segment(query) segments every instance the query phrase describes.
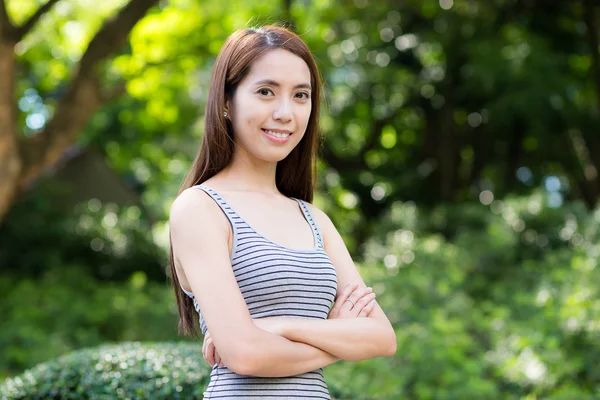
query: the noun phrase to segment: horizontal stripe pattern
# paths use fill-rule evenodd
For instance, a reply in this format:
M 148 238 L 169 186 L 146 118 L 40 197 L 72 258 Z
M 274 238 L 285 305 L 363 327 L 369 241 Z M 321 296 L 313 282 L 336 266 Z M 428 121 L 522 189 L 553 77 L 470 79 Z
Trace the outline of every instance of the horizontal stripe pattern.
M 233 244 L 230 258 L 235 276 L 252 318 L 261 318 L 279 316 L 326 319 L 334 301 L 337 289 L 337 278 L 335 269 L 324 249 L 321 235 L 317 225 L 306 203 L 299 199 L 295 199 L 313 232 L 314 249 L 292 249 L 273 242 L 260 234 L 241 218 L 215 190 L 205 185 L 193 186 L 207 193 L 220 207 L 230 222 L 233 232 Z M 300 375 L 281 378 L 268 378 L 245 376 L 215 365 L 211 373 L 211 379 L 204 393 L 204 399 L 255 399 L 266 398 L 274 400 L 295 399 L 331 399 L 323 375 L 323 368 Z M 207 332 L 206 324 L 193 293 L 183 291 L 194 300 L 194 306 L 199 315 L 200 327 L 203 334 Z

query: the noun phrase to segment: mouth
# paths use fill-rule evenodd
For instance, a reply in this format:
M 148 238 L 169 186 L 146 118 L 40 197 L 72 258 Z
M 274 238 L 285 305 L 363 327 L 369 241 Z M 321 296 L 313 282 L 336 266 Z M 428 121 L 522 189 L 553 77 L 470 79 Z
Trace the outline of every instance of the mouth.
M 268 136 L 271 136 L 276 138 L 283 139 L 287 138 L 292 135 L 292 132 L 286 130 L 282 130 L 276 129 L 278 130 L 273 130 L 261 128 Z

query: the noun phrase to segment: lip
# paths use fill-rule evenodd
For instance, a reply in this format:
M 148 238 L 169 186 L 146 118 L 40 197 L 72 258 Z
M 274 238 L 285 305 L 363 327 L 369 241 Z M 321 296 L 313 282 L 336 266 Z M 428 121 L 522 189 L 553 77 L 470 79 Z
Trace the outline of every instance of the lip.
M 266 137 L 273 142 L 279 144 L 284 144 L 288 142 L 292 134 L 284 138 L 282 138 L 276 137 L 271 135 L 266 132 L 266 129 L 261 129 Z M 282 130 L 271 130 L 275 132 L 279 132 Z M 283 131 L 280 133 L 289 133 L 289 131 Z
M 290 134 L 293 133 L 289 130 L 279 129 L 261 128 L 264 130 L 266 130 L 279 133 L 286 133 Z

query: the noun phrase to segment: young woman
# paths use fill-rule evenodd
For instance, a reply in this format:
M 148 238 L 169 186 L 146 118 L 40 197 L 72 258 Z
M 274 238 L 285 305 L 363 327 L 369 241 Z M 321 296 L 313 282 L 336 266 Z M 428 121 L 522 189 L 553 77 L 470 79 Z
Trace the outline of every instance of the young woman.
M 322 368 L 338 360 L 356 361 L 395 354 L 396 340 L 393 328 L 360 276 L 341 237 L 328 217 L 312 204 L 318 134 L 320 80 L 316 64 L 309 49 L 297 35 L 281 27 L 267 26 L 257 29 L 243 29 L 232 34 L 225 43 L 214 64 L 205 117 L 205 131 L 198 155 L 171 209 L 171 272 L 180 314 L 180 329 L 189 336 L 196 333 L 195 317 L 197 312 L 204 337 L 203 354 L 212 367 L 211 380 L 204 394 L 205 399 L 330 399 Z

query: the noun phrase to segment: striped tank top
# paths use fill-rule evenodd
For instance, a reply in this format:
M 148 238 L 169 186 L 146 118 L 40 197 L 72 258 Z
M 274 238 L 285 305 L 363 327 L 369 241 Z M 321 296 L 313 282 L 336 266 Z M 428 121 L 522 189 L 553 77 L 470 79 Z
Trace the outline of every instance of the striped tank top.
M 314 249 L 292 249 L 273 242 L 257 232 L 228 205 L 227 201 L 213 189 L 205 185 L 197 185 L 193 187 L 204 191 L 219 205 L 231 224 L 233 233 L 233 242 L 230 257 L 232 267 L 239 287 L 252 318 L 280 316 L 327 319 L 329 311 L 334 302 L 337 289 L 337 278 L 335 269 L 324 249 L 323 240 L 317 225 L 307 205 L 303 200 L 295 199 L 312 230 L 314 238 Z M 210 381 L 203 394 L 204 399 L 270 399 L 274 400 L 293 399 L 330 399 L 329 391 L 323 376 L 322 368 L 295 376 L 275 378 L 258 377 L 239 375 L 225 367 L 220 367 L 215 363 L 210 375 Z M 199 315 L 201 332 L 206 335 L 207 327 L 193 293 L 183 290 L 194 302 L 194 306 Z

